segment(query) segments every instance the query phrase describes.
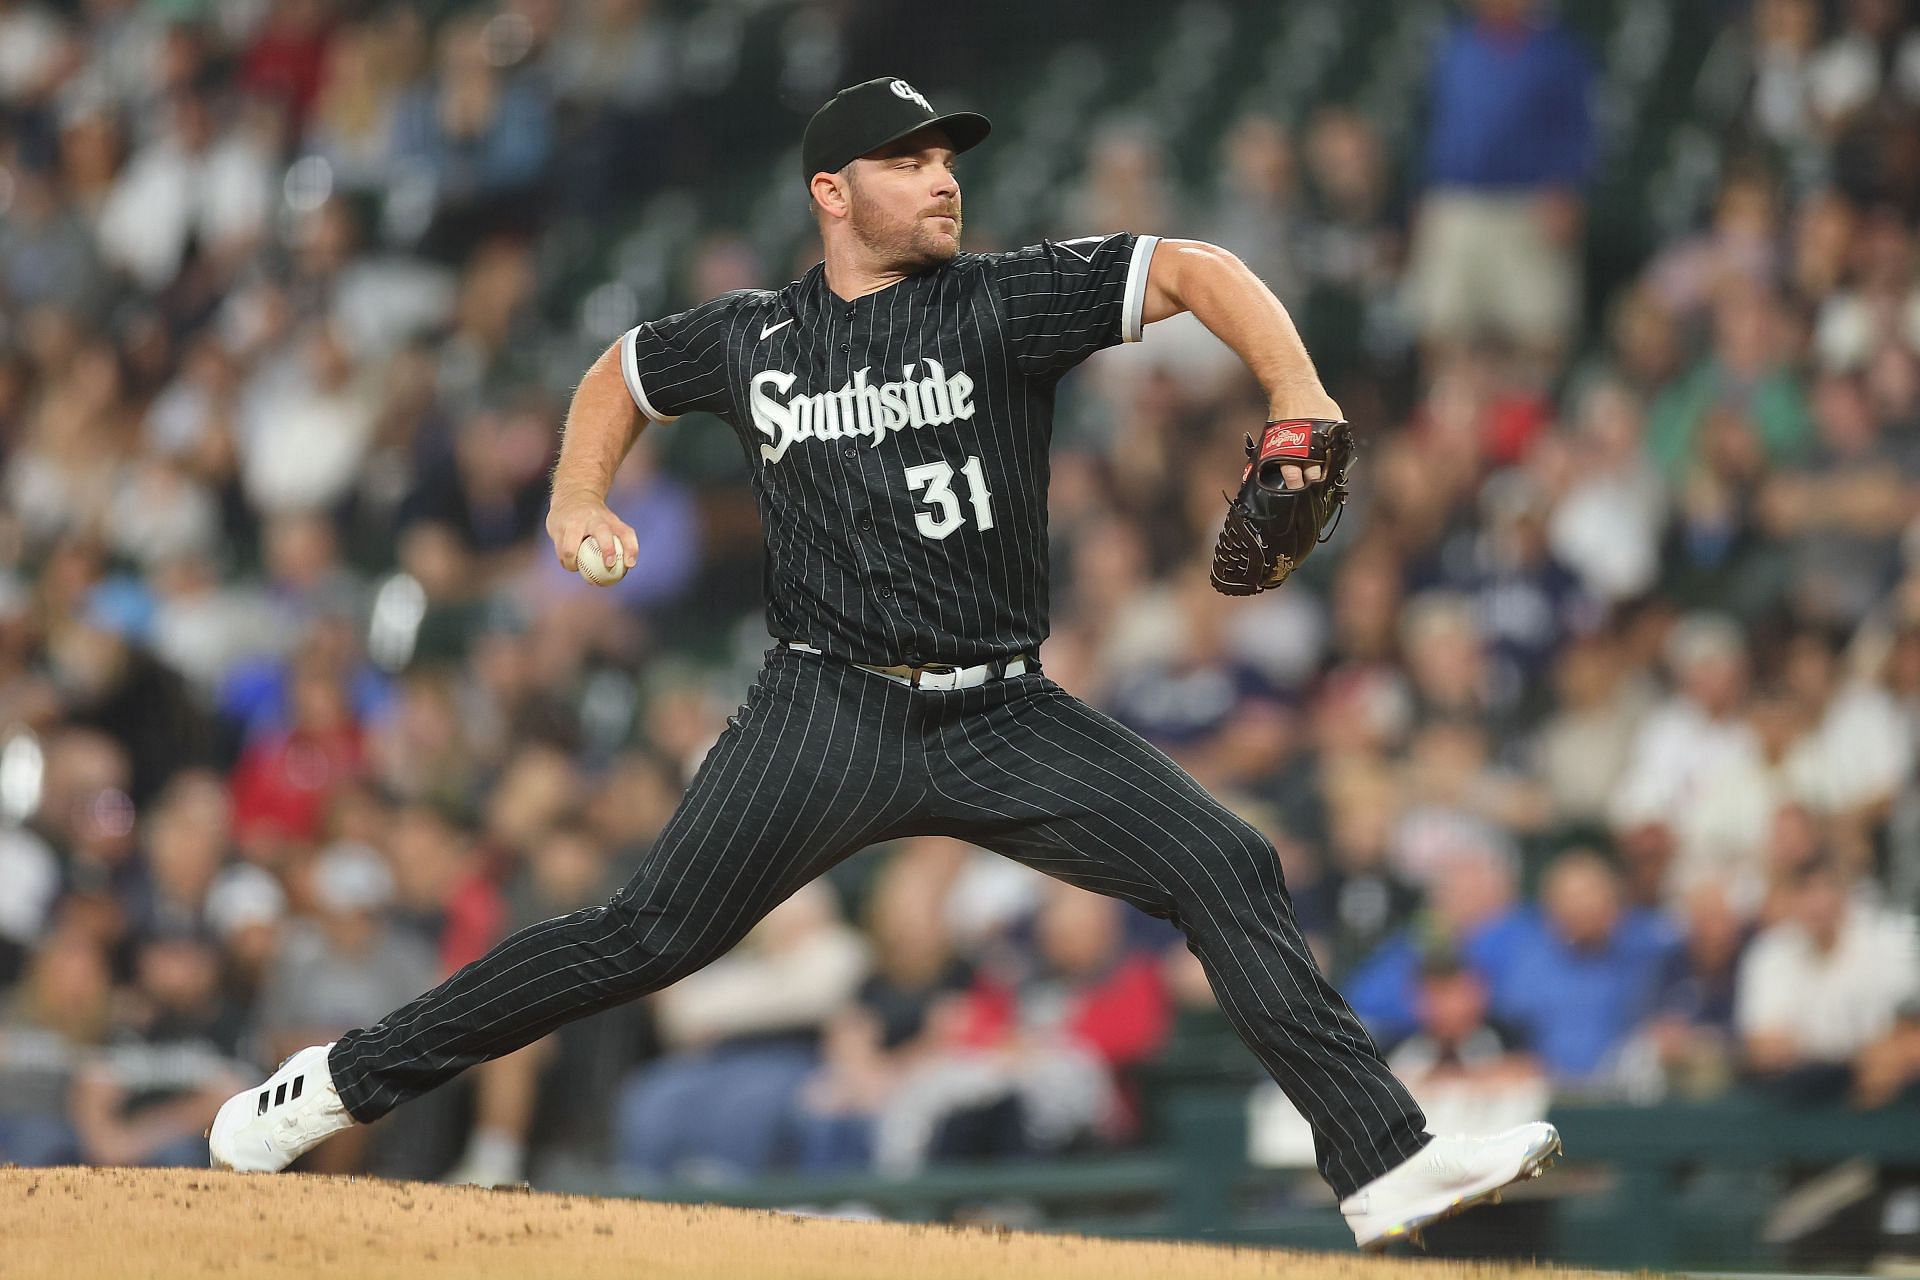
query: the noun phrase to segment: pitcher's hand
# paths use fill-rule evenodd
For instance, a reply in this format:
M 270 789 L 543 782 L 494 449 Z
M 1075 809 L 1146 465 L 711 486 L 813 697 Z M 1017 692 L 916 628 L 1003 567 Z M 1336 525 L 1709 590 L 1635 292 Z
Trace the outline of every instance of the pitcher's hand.
M 624 549 L 625 563 L 630 566 L 637 563 L 639 547 L 634 529 L 616 517 L 601 499 L 588 495 L 555 495 L 545 525 L 560 563 L 570 572 L 578 571 L 577 553 L 584 539 L 591 536 L 602 550 L 608 569 L 615 563 L 616 545 Z

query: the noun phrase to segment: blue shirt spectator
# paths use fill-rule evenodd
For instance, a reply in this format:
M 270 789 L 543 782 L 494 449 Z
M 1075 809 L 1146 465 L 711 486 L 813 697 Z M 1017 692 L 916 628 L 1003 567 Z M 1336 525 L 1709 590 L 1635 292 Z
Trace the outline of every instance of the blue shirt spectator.
M 1493 985 L 1498 976 L 1515 972 L 1518 950 L 1531 939 L 1534 928 L 1531 916 L 1513 906 L 1463 932 L 1456 942 L 1428 925 L 1417 923 L 1388 941 L 1345 983 L 1348 1002 L 1378 1041 L 1391 1046 L 1419 1030 L 1418 999 L 1423 963 L 1431 951 L 1444 950 L 1456 954 L 1461 964 Z
M 1661 979 L 1678 942 L 1671 928 L 1655 913 L 1623 907 L 1618 879 L 1612 868 L 1593 853 L 1577 851 L 1562 856 L 1548 872 L 1543 892 L 1544 911 L 1529 914 L 1526 926 L 1505 959 L 1507 967 L 1494 978 L 1495 1014 L 1521 1031 L 1549 1073 L 1560 1081 L 1590 1080 L 1608 1068 L 1611 1056 L 1653 1011 Z
M 1579 40 L 1558 23 L 1532 15 L 1532 0 L 1479 0 L 1476 16 L 1457 22 L 1440 47 L 1431 88 L 1432 123 L 1427 150 L 1427 178 L 1432 185 L 1484 189 L 1578 188 L 1584 186 L 1593 168 L 1594 144 L 1589 98 L 1593 66 Z
M 503 76 L 490 61 L 484 21 L 453 22 L 441 33 L 437 77 L 410 89 L 399 100 L 394 115 L 392 153 L 399 170 L 428 174 L 442 197 L 463 200 L 524 187 L 539 178 L 551 154 L 553 139 L 552 101 L 533 82 Z

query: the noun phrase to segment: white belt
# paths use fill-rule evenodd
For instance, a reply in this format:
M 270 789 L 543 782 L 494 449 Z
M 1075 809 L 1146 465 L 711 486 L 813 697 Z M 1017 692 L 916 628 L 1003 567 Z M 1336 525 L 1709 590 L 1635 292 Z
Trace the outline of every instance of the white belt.
M 1004 660 L 963 667 L 955 667 L 945 664 L 883 666 L 856 662 L 850 664 L 912 688 L 936 690 L 958 690 L 976 687 L 994 679 L 1023 675 L 1033 668 L 1027 655 L 1017 655 Z M 823 652 L 807 643 L 782 640 L 781 644 L 790 649 L 815 654 Z

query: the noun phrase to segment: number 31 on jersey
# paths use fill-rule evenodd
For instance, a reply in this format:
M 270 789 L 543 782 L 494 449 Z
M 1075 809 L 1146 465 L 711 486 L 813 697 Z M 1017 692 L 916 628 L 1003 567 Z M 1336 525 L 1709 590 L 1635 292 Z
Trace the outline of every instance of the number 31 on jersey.
M 966 522 L 959 499 L 953 488 L 954 468 L 944 460 L 906 467 L 905 474 L 910 491 L 920 494 L 920 500 L 932 509 L 916 512 L 916 526 L 923 535 L 935 539 L 945 539 Z M 994 526 L 990 492 L 987 486 L 982 465 L 977 456 L 969 455 L 959 472 L 964 477 L 975 524 L 981 530 L 991 530 Z

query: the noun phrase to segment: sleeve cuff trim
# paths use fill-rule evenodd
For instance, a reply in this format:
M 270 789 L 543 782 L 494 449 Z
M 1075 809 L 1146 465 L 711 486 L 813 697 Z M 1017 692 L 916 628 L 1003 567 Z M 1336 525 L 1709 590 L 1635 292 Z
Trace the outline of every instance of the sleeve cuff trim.
M 1142 339 L 1144 323 L 1143 318 L 1144 301 L 1150 260 L 1160 237 L 1150 235 L 1141 235 L 1136 238 L 1125 284 L 1121 325 L 1123 342 L 1137 342 Z
M 642 386 L 637 365 L 636 338 L 638 326 L 623 333 L 620 342 L 620 363 L 623 379 L 636 405 L 645 416 L 654 421 L 664 423 L 677 420 L 678 415 L 671 416 L 660 413 L 651 405 Z

